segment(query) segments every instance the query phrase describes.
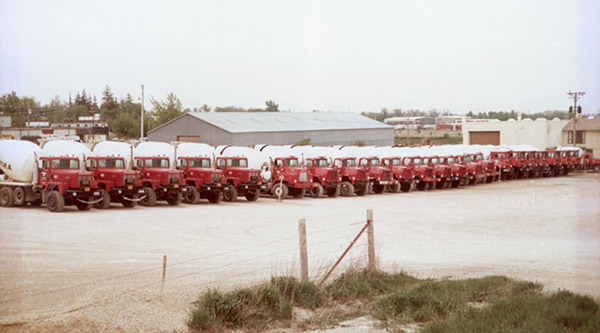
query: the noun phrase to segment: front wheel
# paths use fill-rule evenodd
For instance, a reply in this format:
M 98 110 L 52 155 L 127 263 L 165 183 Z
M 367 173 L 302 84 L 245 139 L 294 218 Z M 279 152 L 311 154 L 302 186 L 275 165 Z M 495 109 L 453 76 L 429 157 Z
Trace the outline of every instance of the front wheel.
M 391 184 L 393 185 L 388 185 L 387 188 L 388 192 L 395 193 L 399 192 L 400 190 L 400 184 Z
M 219 203 L 223 198 L 222 193 L 220 192 L 210 192 L 207 194 L 207 198 L 210 203 Z
M 190 186 L 192 187 L 188 187 L 188 189 L 183 196 L 183 199 L 185 203 L 190 204 L 196 204 L 199 202 L 200 196 L 199 192 L 198 192 L 197 188 Z
M 600 165 L 598 164 L 597 164 L 592 167 L 592 171 L 595 173 L 599 173 L 600 171 Z
M 63 195 L 60 192 L 56 191 L 51 191 L 48 195 L 46 203 L 47 207 L 50 212 L 61 212 L 64 210 L 64 206 L 65 204 Z
M 355 191 L 355 187 L 354 186 L 351 182 L 347 181 L 343 181 L 340 188 L 340 194 L 343 196 L 351 196 L 353 195 Z
M 136 206 L 137 202 L 135 201 L 134 201 L 123 199 L 121 203 L 125 208 L 132 208 Z M 135 196 L 131 199 L 137 199 L 137 197 Z
M 380 194 L 384 192 L 385 186 L 378 184 L 374 184 L 373 187 L 373 192 L 377 194 Z
M 312 187 L 310 190 L 310 196 L 316 198 L 318 198 L 323 195 L 324 191 L 324 190 L 323 186 L 319 183 L 316 183 L 317 186 Z
M 338 187 L 334 187 L 336 188 L 329 188 L 327 191 L 327 196 L 331 198 L 333 198 L 338 197 L 340 193 L 340 188 Z
M 106 190 L 103 195 L 103 199 L 99 202 L 95 204 L 94 203 L 94 208 L 101 209 L 105 209 L 109 208 L 111 201 L 109 193 Z
M 175 196 L 171 195 L 170 194 L 166 200 L 167 202 L 170 206 L 176 206 L 180 204 L 183 198 L 182 194 L 181 192 L 177 192 Z
M 148 187 L 146 187 L 145 189 L 144 187 L 145 195 L 145 196 L 140 202 L 141 205 L 149 207 L 155 206 L 157 198 L 156 193 L 152 188 Z
M 249 201 L 255 201 L 259 198 L 260 194 L 260 190 L 255 190 L 253 191 L 249 191 L 245 196 L 248 202 Z
M 93 205 L 92 203 L 88 203 L 84 202 L 76 201 L 75 204 L 78 210 L 85 211 L 87 211 L 91 209 Z
M 223 194 L 223 200 L 227 202 L 235 202 L 237 199 L 238 193 L 237 189 L 233 186 L 229 186 L 228 188 L 224 189 Z
M 289 190 L 286 184 L 280 183 L 275 183 L 277 184 L 273 185 L 272 192 L 274 196 L 276 199 L 281 197 L 283 199 L 288 196 Z
M 400 187 L 401 191 L 405 193 L 410 192 L 411 192 L 413 188 L 413 184 L 411 183 L 402 183 Z

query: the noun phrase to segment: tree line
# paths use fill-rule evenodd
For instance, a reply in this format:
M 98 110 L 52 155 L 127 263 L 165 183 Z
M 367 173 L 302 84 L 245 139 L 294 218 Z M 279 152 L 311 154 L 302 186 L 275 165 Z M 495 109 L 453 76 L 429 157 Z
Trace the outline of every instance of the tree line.
M 407 110 L 382 108 L 380 112 L 362 112 L 361 114 L 370 118 L 383 122 L 385 119 L 395 117 L 428 117 L 435 118 L 439 116 L 461 116 L 458 114 L 451 113 L 447 110 L 441 111 L 437 109 L 426 111 L 411 109 Z M 471 110 L 465 116 L 475 119 L 497 119 L 503 121 L 510 119 L 518 119 L 518 114 L 515 110 L 509 111 L 494 111 L 473 113 Z M 571 115 L 567 111 L 553 110 L 549 110 L 530 114 L 528 113 L 523 113 L 521 118 L 529 118 L 533 120 L 540 118 L 544 118 L 548 120 L 555 118 L 566 120 L 570 119 Z
M 80 117 L 100 115 L 101 121 L 108 124 L 111 132 L 122 138 L 134 138 L 139 136 L 141 123 L 141 103 L 133 99 L 130 93 L 123 98 L 116 98 L 108 85 L 106 86 L 99 101 L 84 89 L 73 97 L 69 95 L 68 101 L 62 101 L 59 96 L 55 96 L 49 103 L 43 105 L 33 97 L 19 96 L 14 91 L 0 96 L 0 115 L 11 116 L 12 127 L 24 127 L 27 122 L 39 122 L 60 123 L 69 118 L 76 122 Z M 271 100 L 265 102 L 266 108 L 255 108 L 247 109 L 231 106 L 212 108 L 205 104 L 200 107 L 196 107 L 192 109 L 184 107 L 181 101 L 174 92 L 169 92 L 164 100 L 159 100 L 152 97 L 150 100 L 151 110 L 144 109 L 144 134 L 156 127 L 161 125 L 187 112 L 279 112 L 279 105 Z

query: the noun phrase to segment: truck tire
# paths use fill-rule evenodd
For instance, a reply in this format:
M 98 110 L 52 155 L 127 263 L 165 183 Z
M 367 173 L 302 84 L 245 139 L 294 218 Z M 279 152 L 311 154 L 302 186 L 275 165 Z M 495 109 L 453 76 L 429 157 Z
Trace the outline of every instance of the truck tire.
M 406 183 L 402 183 L 400 187 L 401 191 L 405 193 L 410 192 L 411 192 L 413 188 L 412 184 Z
M 289 193 L 289 190 L 286 184 L 281 183 L 277 183 L 272 187 L 272 191 L 274 198 L 278 199 L 281 196 L 282 199 L 286 198 Z
M 347 181 L 343 181 L 340 188 L 340 194 L 343 196 L 351 196 L 353 195 L 355 191 L 355 187 L 354 186 L 351 182 Z
M 237 189 L 233 186 L 230 186 L 226 189 L 224 189 L 223 194 L 223 200 L 227 202 L 235 202 L 237 199 L 238 193 Z
M 60 192 L 56 191 L 52 191 L 48 194 L 46 202 L 47 207 L 50 212 L 63 212 L 65 203 L 63 195 Z
M 76 200 L 75 204 L 78 210 L 83 211 L 87 211 L 91 209 L 93 205 L 92 203 L 88 203 L 77 201 Z
M 121 203 L 125 208 L 132 208 L 136 206 L 137 202 L 135 201 L 127 200 L 123 199 Z M 135 196 L 131 199 L 137 199 L 137 196 Z
M 187 204 L 196 204 L 198 203 L 200 199 L 200 195 L 196 187 L 190 186 L 189 188 L 188 186 L 188 190 L 183 196 L 183 201 Z
M 331 198 L 335 198 L 339 196 L 340 192 L 340 188 L 338 187 L 334 188 L 329 188 L 327 191 L 327 196 Z
M 248 201 L 252 202 L 257 200 L 259 198 L 260 194 L 260 190 L 255 190 L 253 191 L 248 191 L 246 195 L 245 196 L 247 200 Z
M 97 203 L 94 204 L 94 208 L 99 209 L 105 209 L 109 208 L 111 202 L 110 195 L 107 191 L 104 191 L 104 193 L 101 201 Z
M 374 184 L 373 187 L 373 192 L 377 194 L 380 194 L 384 192 L 385 186 L 378 184 Z
M 140 201 L 139 203 L 144 206 L 152 207 L 155 206 L 157 198 L 156 193 L 152 188 L 148 187 L 146 187 L 145 189 L 144 187 L 145 194 L 145 198 Z
M 400 184 L 398 183 L 396 184 L 388 185 L 387 187 L 387 191 L 392 193 L 396 193 L 400 191 Z
M 219 203 L 222 199 L 223 197 L 221 192 L 210 192 L 207 194 L 207 198 L 210 203 Z
M 426 182 L 422 181 L 420 181 L 417 185 L 417 189 L 421 191 L 424 191 L 428 189 L 428 184 Z
M 600 172 L 600 165 L 598 164 L 597 164 L 593 166 L 592 169 L 593 172 L 596 173 Z
M 8 187 L 4 187 L 0 189 L 0 206 L 3 207 L 12 207 L 14 203 L 13 200 L 13 191 Z
M 13 191 L 13 202 L 14 206 L 23 206 L 25 203 L 25 191 L 23 187 L 15 187 Z
M 299 199 L 303 198 L 305 193 L 305 189 L 300 188 L 298 189 L 299 188 L 290 190 L 290 192 L 294 198 Z
M 369 185 L 365 185 L 365 186 L 360 187 L 357 189 L 355 189 L 354 193 L 358 196 L 365 196 L 367 194 L 369 187 Z
M 322 196 L 324 192 L 324 188 L 323 187 L 320 183 L 316 183 L 317 186 L 312 187 L 310 190 L 310 196 L 316 198 L 318 198 Z
M 181 192 L 178 192 L 174 195 L 176 196 L 170 195 L 168 196 L 166 200 L 169 205 L 172 206 L 176 206 L 180 204 L 182 200 L 183 196 Z

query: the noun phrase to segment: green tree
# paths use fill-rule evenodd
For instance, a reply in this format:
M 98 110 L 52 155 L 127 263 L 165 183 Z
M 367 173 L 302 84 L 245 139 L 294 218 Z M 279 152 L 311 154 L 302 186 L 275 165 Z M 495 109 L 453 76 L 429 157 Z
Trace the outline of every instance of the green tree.
M 112 131 L 120 137 L 125 138 L 133 138 L 139 136 L 139 131 L 140 125 L 138 121 L 135 120 L 133 116 L 128 113 L 123 112 L 119 114 L 113 122 Z
M 305 138 L 295 143 L 295 145 L 300 146 L 304 146 L 313 144 L 311 138 Z
M 265 102 L 266 106 L 266 107 L 265 111 L 272 112 L 277 112 L 280 110 L 278 109 L 279 105 L 274 102 L 275 101 L 269 100 Z
M 23 127 L 28 119 L 32 121 L 36 121 L 41 119 L 41 108 L 38 102 L 34 98 L 28 97 L 18 97 L 15 91 L 10 92 L 0 97 L 0 112 L 11 117 L 12 126 Z M 31 113 L 28 111 L 31 110 Z
M 119 105 L 112 92 L 111 91 L 110 87 L 107 85 L 104 90 L 102 100 L 101 109 L 110 110 L 115 109 L 119 107 Z
M 225 107 L 215 107 L 214 111 L 217 112 L 246 112 L 247 110 L 243 108 L 239 107 L 231 106 L 227 106 Z
M 170 92 L 167 96 L 166 101 L 158 101 L 151 97 L 151 103 L 153 108 L 154 116 L 156 120 L 156 126 L 163 124 L 183 114 L 184 110 L 182 103 L 175 94 L 174 92 Z

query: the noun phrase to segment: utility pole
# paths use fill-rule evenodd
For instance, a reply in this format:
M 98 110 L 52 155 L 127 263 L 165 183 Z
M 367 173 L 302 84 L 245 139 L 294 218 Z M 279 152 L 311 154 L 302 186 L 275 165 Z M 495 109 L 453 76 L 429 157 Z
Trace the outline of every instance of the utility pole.
M 574 99 L 574 103 L 573 107 L 569 107 L 569 113 L 573 113 L 574 126 L 573 129 L 573 145 L 575 148 L 577 141 L 576 137 L 577 135 L 576 127 L 577 121 L 577 115 L 581 113 L 581 106 L 577 107 L 577 102 L 579 98 L 584 96 L 586 92 L 573 92 L 569 91 L 567 94 L 571 97 L 568 98 Z
M 144 137 L 144 86 L 142 83 L 141 87 L 142 91 L 141 100 L 141 120 L 140 137 L 140 141 L 144 142 L 143 141 Z

